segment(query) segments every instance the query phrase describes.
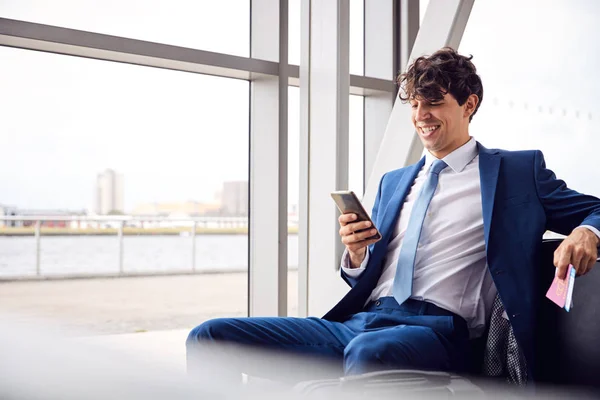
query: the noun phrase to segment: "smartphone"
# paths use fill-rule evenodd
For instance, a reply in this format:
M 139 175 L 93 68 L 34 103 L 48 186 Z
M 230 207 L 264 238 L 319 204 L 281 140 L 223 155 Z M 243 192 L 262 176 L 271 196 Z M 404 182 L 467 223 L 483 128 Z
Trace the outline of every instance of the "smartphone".
M 331 193 L 331 196 L 335 202 L 339 210 L 342 214 L 353 213 L 357 215 L 357 220 L 354 222 L 367 221 L 371 222 L 371 227 L 367 228 L 368 229 L 376 228 L 369 215 L 364 208 L 357 196 L 353 191 L 336 191 Z M 376 234 L 366 239 L 368 240 L 373 239 L 381 239 L 381 235 L 378 231 Z

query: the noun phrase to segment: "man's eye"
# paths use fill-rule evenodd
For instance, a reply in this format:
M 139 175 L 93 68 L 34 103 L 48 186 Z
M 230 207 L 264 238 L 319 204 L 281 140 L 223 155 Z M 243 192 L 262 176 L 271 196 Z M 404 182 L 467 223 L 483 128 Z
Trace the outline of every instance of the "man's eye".
M 429 105 L 433 107 L 442 105 L 444 103 L 433 103 L 429 104 Z
M 413 109 L 417 108 L 417 104 L 411 104 L 411 106 Z

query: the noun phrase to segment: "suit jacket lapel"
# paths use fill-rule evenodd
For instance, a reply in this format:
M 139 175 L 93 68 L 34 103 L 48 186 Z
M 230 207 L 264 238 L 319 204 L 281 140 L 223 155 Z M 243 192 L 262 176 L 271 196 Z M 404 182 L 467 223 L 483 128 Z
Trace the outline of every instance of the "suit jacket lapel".
M 494 206 L 494 202 L 500 166 L 501 160 L 501 156 L 497 150 L 490 150 L 478 143 L 479 153 L 479 160 L 480 178 L 482 202 L 483 219 L 486 248 L 488 250 L 489 241 L 489 237 Z
M 425 162 L 425 157 L 421 157 L 423 158 L 417 163 L 411 166 L 407 167 L 386 207 L 381 219 L 382 223 L 380 231 L 384 237 L 378 242 L 386 245 L 392 233 L 404 201 L 415 179 Z

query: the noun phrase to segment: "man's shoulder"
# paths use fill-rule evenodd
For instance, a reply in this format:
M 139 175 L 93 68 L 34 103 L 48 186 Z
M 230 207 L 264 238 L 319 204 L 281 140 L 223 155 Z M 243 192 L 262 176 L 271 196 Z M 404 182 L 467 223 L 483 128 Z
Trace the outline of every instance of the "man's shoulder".
M 530 158 L 534 156 L 535 154 L 540 152 L 540 150 L 509 150 L 499 149 L 500 154 L 504 156 L 505 157 Z
M 481 153 L 497 154 L 504 158 L 511 159 L 531 159 L 537 154 L 541 154 L 541 151 L 536 149 L 522 150 L 511 150 L 496 148 L 486 148 L 479 144 L 479 153 L 481 156 Z

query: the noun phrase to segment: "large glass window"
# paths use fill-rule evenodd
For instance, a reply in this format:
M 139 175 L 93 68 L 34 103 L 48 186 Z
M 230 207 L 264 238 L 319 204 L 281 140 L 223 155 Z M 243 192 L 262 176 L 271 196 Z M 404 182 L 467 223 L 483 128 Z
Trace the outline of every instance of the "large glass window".
M 149 41 L 249 57 L 250 4 L 249 0 L 110 0 L 3 0 L 0 4 L 0 17 L 27 21 Z
M 288 5 L 288 64 L 300 65 L 301 49 L 301 0 L 289 0 Z
M 357 195 L 360 198 L 364 192 L 363 186 L 364 184 L 364 96 L 351 95 L 349 101 L 349 169 L 348 173 L 349 177 L 349 190 L 353 190 Z
M 483 81 L 485 95 L 482 104 L 471 125 L 471 134 L 485 146 L 512 149 L 542 149 L 549 167 L 573 189 L 595 195 L 600 195 L 600 185 L 595 175 L 597 152 L 600 142 L 594 126 L 600 101 L 597 95 L 600 83 L 596 70 L 600 56 L 600 51 L 594 39 L 600 32 L 597 22 L 600 17 L 600 3 L 582 0 L 570 1 L 555 1 L 542 7 L 537 1 L 497 0 L 475 2 L 460 47 L 461 54 L 473 54 L 473 60 Z
M 351 74 L 360 75 L 364 75 L 364 4 L 363 0 L 350 0 L 350 40 L 349 69 Z M 289 36 L 288 60 L 289 64 L 299 65 L 301 51 L 300 47 L 301 19 L 301 0 L 289 0 L 289 20 L 288 24 Z
M 0 106 L 3 116 L 0 120 L 3 153 L 0 162 L 0 217 L 10 213 L 25 220 L 0 224 L 0 277 L 59 277 L 117 275 L 148 275 L 116 279 L 86 279 L 67 281 L 6 283 L 0 293 L 0 311 L 25 312 L 39 317 L 56 318 L 92 332 L 122 333 L 143 330 L 190 328 L 210 317 L 247 315 L 248 252 L 247 247 L 249 82 L 40 52 L 0 47 Z M 39 265 L 36 261 L 36 219 L 40 219 Z
M 419 0 L 419 5 L 420 23 L 422 24 L 425 13 L 427 8 L 429 4 L 429 0 Z
M 350 74 L 359 75 L 364 75 L 364 0 L 350 0 L 350 21 L 349 66 Z

